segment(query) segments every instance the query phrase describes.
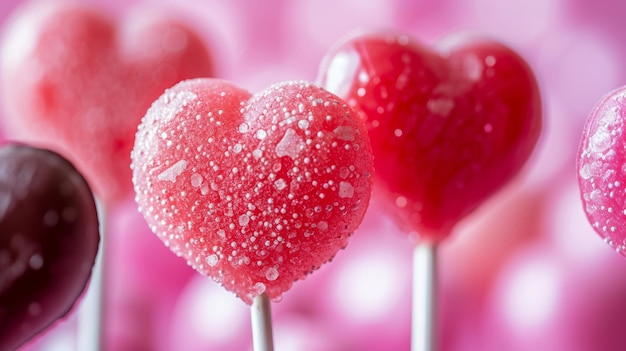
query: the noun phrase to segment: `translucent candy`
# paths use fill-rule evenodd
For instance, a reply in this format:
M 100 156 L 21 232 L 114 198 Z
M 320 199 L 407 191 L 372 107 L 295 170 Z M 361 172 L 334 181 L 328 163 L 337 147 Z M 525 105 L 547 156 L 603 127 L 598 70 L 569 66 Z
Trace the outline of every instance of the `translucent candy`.
M 400 227 L 425 239 L 438 241 L 447 237 L 455 225 L 511 179 L 522 167 L 533 150 L 541 130 L 541 106 L 537 83 L 527 64 L 510 49 L 496 42 L 470 37 L 453 37 L 431 50 L 403 35 L 373 33 L 352 37 L 336 46 L 325 58 L 320 68 L 319 84 L 349 102 L 366 121 L 374 155 L 376 194 L 384 201 Z M 334 131 L 343 141 L 350 138 L 350 132 L 341 128 Z M 351 181 L 345 181 L 342 194 L 348 197 Z

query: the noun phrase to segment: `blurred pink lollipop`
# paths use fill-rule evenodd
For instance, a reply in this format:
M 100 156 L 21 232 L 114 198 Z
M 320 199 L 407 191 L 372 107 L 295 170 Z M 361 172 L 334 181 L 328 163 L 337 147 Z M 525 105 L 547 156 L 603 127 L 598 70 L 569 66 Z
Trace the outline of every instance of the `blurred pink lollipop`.
M 9 137 L 60 152 L 73 162 L 84 175 L 106 207 L 132 193 L 130 167 L 130 154 L 137 125 L 151 102 L 167 87 L 183 79 L 213 74 L 212 61 L 200 37 L 185 25 L 165 15 L 147 11 L 135 13 L 116 24 L 98 11 L 76 2 L 52 1 L 32 1 L 18 8 L 8 21 L 1 49 L 2 90 L 7 119 L 3 121 Z M 101 318 L 100 285 L 102 270 L 96 269 L 93 285 L 94 303 L 85 305 L 94 309 L 87 314 Z M 100 326 L 96 322 L 91 332 L 99 345 Z M 106 254 L 106 237 L 104 238 L 98 266 Z M 92 323 L 79 323 L 80 328 Z

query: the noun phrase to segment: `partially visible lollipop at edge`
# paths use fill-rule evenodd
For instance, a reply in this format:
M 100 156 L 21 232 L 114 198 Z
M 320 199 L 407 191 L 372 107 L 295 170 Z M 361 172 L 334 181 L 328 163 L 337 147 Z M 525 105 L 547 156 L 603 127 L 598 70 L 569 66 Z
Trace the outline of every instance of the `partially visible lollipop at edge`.
M 13 350 L 44 330 L 69 312 L 85 288 L 91 275 L 100 239 L 95 201 L 87 183 L 72 164 L 56 153 L 19 144 L 8 144 L 0 147 L 0 350 Z
M 604 239 L 606 243 L 620 254 L 626 257 L 626 137 L 624 128 L 626 120 L 626 87 L 622 87 L 609 93 L 601 99 L 590 114 L 583 129 L 577 157 L 577 170 L 578 182 L 582 201 L 586 215 L 594 230 Z

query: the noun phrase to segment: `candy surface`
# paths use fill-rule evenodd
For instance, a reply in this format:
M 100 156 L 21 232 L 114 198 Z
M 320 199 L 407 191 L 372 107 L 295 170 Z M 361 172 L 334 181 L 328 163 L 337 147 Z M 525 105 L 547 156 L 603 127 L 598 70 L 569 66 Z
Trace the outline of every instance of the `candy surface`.
M 579 187 L 585 212 L 589 221 L 594 229 L 607 243 L 621 254 L 626 256 L 626 192 L 624 188 L 626 181 L 626 139 L 624 133 L 624 126 L 626 115 L 624 108 L 626 100 L 626 88 L 620 88 L 606 95 L 597 105 L 588 118 L 584 128 L 578 152 L 577 165 Z
M 56 153 L 20 145 L 7 145 L 0 148 L 0 350 L 14 349 L 68 313 L 84 289 L 91 274 L 99 243 L 98 220 L 94 198 L 85 180 L 70 163 Z
M 76 3 L 35 1 L 19 9 L 8 24 L 2 48 L 2 87 L 4 102 L 7 107 L 7 117 L 4 123 L 11 138 L 46 147 L 66 155 L 86 177 L 99 197 L 108 202 L 132 193 L 131 175 L 129 169 L 130 155 L 137 126 L 148 107 L 166 88 L 183 79 L 213 75 L 212 62 L 200 38 L 187 27 L 159 14 L 135 13 L 117 26 L 102 14 Z
M 541 108 L 538 87 L 533 75 L 526 63 L 510 49 L 496 42 L 476 38 L 457 36 L 441 43 L 433 50 L 424 47 L 405 36 L 390 34 L 371 34 L 354 37 L 331 50 L 320 67 L 320 85 L 344 99 L 359 112 L 366 122 L 375 158 L 375 192 L 383 199 L 402 227 L 424 239 L 438 241 L 446 237 L 458 221 L 470 213 L 514 176 L 527 160 L 539 136 L 541 128 Z
M 226 81 L 211 79 L 196 79 L 183 82 L 170 89 L 154 103 L 140 124 L 131 158 L 137 201 L 152 230 L 177 254 L 185 258 L 193 268 L 213 278 L 249 304 L 255 296 L 265 292 L 273 299 L 278 299 L 292 284 L 328 261 L 342 248 L 361 221 L 368 205 L 371 189 L 372 156 L 365 127 L 343 100 L 309 83 L 293 82 L 277 84 L 254 96 Z

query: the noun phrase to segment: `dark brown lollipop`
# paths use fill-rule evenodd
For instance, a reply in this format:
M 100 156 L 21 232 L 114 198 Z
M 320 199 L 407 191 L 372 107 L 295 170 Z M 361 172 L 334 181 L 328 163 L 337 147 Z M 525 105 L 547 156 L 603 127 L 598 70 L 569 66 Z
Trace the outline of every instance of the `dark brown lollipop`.
M 0 147 L 0 350 L 11 350 L 18 347 L 68 313 L 85 288 L 91 274 L 100 241 L 95 201 L 89 186 L 72 164 L 56 153 L 23 145 L 12 144 Z

